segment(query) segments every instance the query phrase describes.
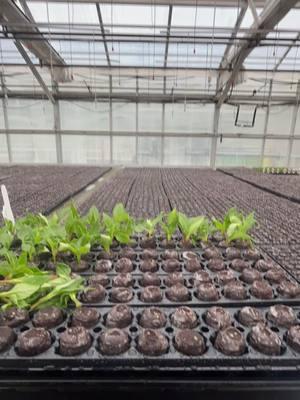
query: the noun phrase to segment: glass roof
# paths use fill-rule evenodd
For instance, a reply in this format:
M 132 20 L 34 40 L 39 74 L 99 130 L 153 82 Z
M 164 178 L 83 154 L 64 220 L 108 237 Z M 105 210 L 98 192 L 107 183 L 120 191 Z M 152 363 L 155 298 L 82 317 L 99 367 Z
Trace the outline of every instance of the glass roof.
M 134 90 L 133 77 L 138 76 L 141 90 L 158 92 L 169 91 L 209 92 L 215 89 L 218 72 L 225 50 L 238 51 L 239 39 L 250 34 L 249 28 L 253 26 L 254 19 L 251 11 L 248 7 L 238 31 L 234 34 L 237 19 L 241 11 L 241 1 L 237 0 L 235 6 L 223 7 L 212 1 L 210 6 L 203 6 L 196 1 L 192 6 L 180 6 L 156 5 L 153 1 L 146 4 L 125 4 L 88 2 L 56 1 L 50 0 L 38 1 L 26 0 L 37 27 L 66 64 L 72 68 L 73 82 L 60 84 L 63 90 L 69 91 L 77 89 L 85 91 L 92 87 L 96 90 L 105 90 L 109 85 L 108 73 L 104 69 L 110 67 L 117 71 L 112 80 L 114 84 L 112 90 L 127 90 L 126 82 L 131 82 L 130 91 Z M 261 71 L 261 77 L 265 80 L 265 71 L 275 74 L 274 69 L 283 74 L 287 74 L 293 81 L 300 70 L 300 40 L 296 39 L 300 32 L 300 9 L 292 9 L 282 20 L 248 56 L 243 65 L 248 75 L 241 86 L 237 85 L 234 91 L 255 90 L 260 86 L 250 81 L 257 71 Z M 13 42 L 13 37 L 0 29 L 0 61 L 3 69 L 7 63 L 15 75 L 15 69 L 23 65 L 26 72 L 22 71 L 18 78 L 11 77 L 7 71 L 7 85 L 20 88 L 23 80 L 24 87 L 38 86 L 35 78 L 30 78 L 31 74 Z M 51 76 L 47 68 L 41 69 L 39 60 L 30 49 L 25 47 L 31 60 L 43 74 L 51 88 Z M 163 69 L 166 76 L 165 83 L 160 73 L 143 72 L 147 67 Z M 20 2 L 16 1 L 17 6 L 24 12 Z M 179 70 L 184 70 L 184 77 L 180 76 Z M 257 8 L 258 15 L 262 12 L 263 8 Z M 127 73 L 131 67 L 132 75 Z
M 86 2 L 76 2 L 34 1 L 26 0 L 36 24 L 64 61 L 68 64 L 79 66 L 108 66 L 110 61 L 111 66 L 146 67 L 194 68 L 218 69 L 225 50 L 231 44 L 238 46 L 237 40 L 229 41 L 241 10 L 239 0 L 236 7 L 202 6 L 196 2 L 194 6 L 173 6 L 171 11 L 169 6 L 156 5 L 152 3 L 147 5 Z M 292 9 L 267 37 L 268 41 L 253 50 L 244 63 L 246 69 L 273 69 L 281 59 L 290 45 L 295 46 L 291 39 L 295 38 L 299 31 L 300 9 Z M 2 63 L 26 64 L 16 50 L 12 41 L 2 38 Z M 240 29 L 237 34 L 240 39 L 253 24 L 252 11 L 248 8 L 242 21 Z M 292 50 L 278 68 L 280 70 L 298 68 L 298 63 Z M 31 60 L 38 65 L 39 60 L 30 52 Z M 103 21 L 104 37 L 101 28 L 98 11 Z M 262 8 L 257 8 L 258 15 L 262 12 Z M 107 43 L 107 53 L 103 42 Z M 168 27 L 169 16 L 171 23 Z M 20 2 L 16 3 L 21 8 Z

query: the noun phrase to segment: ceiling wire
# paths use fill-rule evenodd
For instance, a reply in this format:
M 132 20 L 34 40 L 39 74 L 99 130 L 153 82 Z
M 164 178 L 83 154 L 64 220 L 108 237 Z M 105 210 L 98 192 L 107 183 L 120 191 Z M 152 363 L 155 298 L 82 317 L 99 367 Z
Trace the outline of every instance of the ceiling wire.
M 110 8 L 111 12 L 111 36 L 112 34 L 111 39 L 111 51 L 114 52 L 114 41 L 113 37 L 114 38 L 113 34 L 114 30 L 113 19 L 113 0 L 111 0 Z
M 121 44 L 119 40 L 118 45 L 119 55 L 118 62 L 119 60 L 118 76 L 118 83 L 120 87 L 121 85 Z
M 153 5 L 153 76 L 152 78 L 154 81 L 155 77 L 155 60 L 156 42 L 155 38 L 156 22 L 156 9 L 155 0 L 153 0 L 152 7 Z
M 70 4 L 68 1 L 68 21 L 69 35 L 71 35 L 71 21 L 70 8 Z M 72 75 L 73 73 L 73 60 L 72 56 L 73 58 L 72 49 L 72 42 L 70 39 L 70 53 L 71 67 Z M 73 6 L 73 2 L 72 5 L 73 10 L 74 10 Z M 72 20 L 73 22 L 73 19 Z
M 217 8 L 216 4 L 216 0 L 215 0 L 214 5 L 213 22 L 212 39 L 211 43 L 210 60 L 210 69 L 208 79 L 208 92 L 210 91 L 211 81 L 212 67 L 213 49 L 215 36 L 215 32 L 216 14 L 216 8 Z
M 294 63 L 292 73 L 291 85 L 290 87 L 292 90 L 292 86 L 294 83 L 294 79 L 296 67 L 297 56 L 298 54 L 298 49 L 299 49 L 297 45 L 296 50 L 296 51 L 294 59 Z
M 194 44 L 193 53 L 195 56 L 196 52 L 196 30 L 197 20 L 198 4 L 198 0 L 196 0 L 195 9 L 194 26 Z
M 95 95 L 94 100 L 95 108 L 97 105 L 97 91 L 96 74 L 96 54 L 95 41 L 94 30 L 93 32 L 93 62 L 94 66 L 93 71 L 93 75 L 94 97 Z

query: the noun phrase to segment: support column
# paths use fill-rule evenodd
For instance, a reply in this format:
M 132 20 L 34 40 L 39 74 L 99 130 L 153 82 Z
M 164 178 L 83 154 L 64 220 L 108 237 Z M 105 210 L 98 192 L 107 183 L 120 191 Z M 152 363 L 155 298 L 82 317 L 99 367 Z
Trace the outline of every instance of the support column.
M 162 106 L 162 116 L 161 139 L 161 166 L 164 166 L 165 160 L 165 103 L 163 103 Z
M 61 132 L 61 127 L 60 114 L 59 103 L 57 99 L 53 105 L 54 109 L 54 123 L 55 135 L 56 145 L 57 163 L 62 165 L 63 161 L 62 143 Z
M 62 165 L 63 161 L 62 143 L 61 132 L 61 124 L 60 113 L 59 102 L 56 97 L 54 99 L 53 107 L 54 123 L 55 137 L 56 147 L 56 151 L 57 163 Z M 57 95 L 58 93 L 58 87 L 57 83 L 52 80 L 52 91 L 53 95 Z
M 215 104 L 214 116 L 213 127 L 213 135 L 211 144 L 210 161 L 210 166 L 212 169 L 216 169 L 216 155 L 217 149 L 218 131 L 219 123 L 220 111 L 221 107 L 217 104 Z
M 110 141 L 110 164 L 114 163 L 113 162 L 113 139 L 112 135 L 113 127 L 112 108 L 112 77 L 110 74 L 109 79 L 109 91 L 110 95 L 109 100 L 109 123 Z
M 138 76 L 136 76 L 136 111 L 135 128 L 136 133 L 135 138 L 135 164 L 138 165 L 138 153 L 139 149 L 138 142 L 139 122 L 139 113 L 138 94 L 139 90 L 138 85 Z
M 12 163 L 12 157 L 11 144 L 9 130 L 9 124 L 7 108 L 7 100 L 5 96 L 6 92 L 6 88 L 3 75 L 1 74 L 0 73 L 1 81 L 1 85 L 4 96 L 2 99 L 3 114 L 4 120 L 4 125 L 6 133 L 5 132 L 7 148 L 8 156 L 9 163 Z
M 264 131 L 264 135 L 261 152 L 260 161 L 260 166 L 263 167 L 264 156 L 265 150 L 266 137 L 268 130 L 268 126 L 270 110 L 270 106 L 272 91 L 273 81 L 271 78 L 269 85 L 268 101 L 266 115 L 265 120 Z
M 297 116 L 299 112 L 299 108 L 300 90 L 300 80 L 298 80 L 296 94 L 296 103 L 294 106 L 293 114 L 292 119 L 291 127 L 290 132 L 289 144 L 288 153 L 288 157 L 287 164 L 288 168 L 290 168 L 291 160 L 291 155 L 294 141 L 295 129 L 297 120 Z

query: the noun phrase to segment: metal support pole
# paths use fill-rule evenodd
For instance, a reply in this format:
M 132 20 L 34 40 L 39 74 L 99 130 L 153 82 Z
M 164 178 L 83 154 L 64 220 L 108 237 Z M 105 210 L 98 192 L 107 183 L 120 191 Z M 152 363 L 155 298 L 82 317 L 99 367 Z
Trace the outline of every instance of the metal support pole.
M 164 166 L 165 160 L 165 135 L 164 137 L 165 131 L 165 103 L 163 103 L 162 106 L 162 116 L 161 139 L 161 166 Z
M 9 124 L 7 108 L 7 100 L 5 96 L 2 99 L 3 114 L 4 120 L 4 125 L 6 133 L 5 132 L 7 147 L 8 157 L 9 163 L 12 163 L 12 157 L 11 144 L 9 132 Z M 1 74 L 0 73 L 2 91 L 3 91 L 5 94 L 7 89 L 6 88 L 3 75 Z
M 221 107 L 217 104 L 215 104 L 214 116 L 213 127 L 213 135 L 211 143 L 210 162 L 210 167 L 214 169 L 216 168 L 216 155 L 217 149 L 218 129 L 219 125 L 220 111 Z
M 109 100 L 109 123 L 110 141 L 110 164 L 114 163 L 113 162 L 113 135 L 112 137 L 113 126 L 112 107 L 112 77 L 110 74 L 109 79 L 109 91 L 110 95 Z
M 109 52 L 106 39 L 105 30 L 103 23 L 103 21 L 100 7 L 99 3 L 96 3 L 96 6 L 98 18 L 102 35 L 103 39 L 103 41 L 106 57 L 109 68 L 111 66 L 110 55 L 109 57 Z
M 269 87 L 268 100 L 266 115 L 265 117 L 264 134 L 262 145 L 260 160 L 260 166 L 263 167 L 264 157 L 266 140 L 266 136 L 268 132 L 268 126 L 270 110 L 270 106 L 272 91 L 273 84 L 273 80 L 271 79 L 269 83 Z
M 293 114 L 292 119 L 290 134 L 289 143 L 288 154 L 287 165 L 289 169 L 291 165 L 291 157 L 294 140 L 295 130 L 297 119 L 297 118 L 299 111 L 300 90 L 300 80 L 298 80 L 296 94 L 297 103 L 294 106 Z
M 139 113 L 138 94 L 139 89 L 138 88 L 138 78 L 136 75 L 136 111 L 135 128 L 136 133 L 135 148 L 135 163 L 137 166 L 138 162 L 138 153 L 139 149 L 138 142 L 139 122 Z
M 45 94 L 52 103 L 52 104 L 56 103 L 52 95 L 44 81 L 34 65 L 31 60 L 27 53 L 20 42 L 17 40 L 15 40 L 14 43 L 18 50 L 21 55 L 37 80 L 43 90 Z
M 57 163 L 62 165 L 63 161 L 62 140 L 61 133 L 61 126 L 59 102 L 56 100 L 54 106 L 53 104 L 54 110 L 54 123 L 55 135 L 56 145 Z
M 255 25 L 258 26 L 259 24 L 259 17 L 257 12 L 256 7 L 253 1 L 254 0 L 248 0 L 249 7 L 251 11 L 254 21 Z
M 62 140 L 61 133 L 61 124 L 60 113 L 59 102 L 56 98 L 54 103 L 53 105 L 54 125 L 55 134 L 56 150 L 57 163 L 62 165 L 63 161 Z M 52 90 L 53 94 L 57 94 L 58 92 L 58 87 L 57 83 L 52 80 Z

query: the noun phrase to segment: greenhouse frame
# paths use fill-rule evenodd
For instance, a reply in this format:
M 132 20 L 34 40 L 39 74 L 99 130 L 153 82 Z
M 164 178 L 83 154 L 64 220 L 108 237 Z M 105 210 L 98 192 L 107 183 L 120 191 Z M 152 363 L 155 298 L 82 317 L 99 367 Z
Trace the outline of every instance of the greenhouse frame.
M 1 68 L 0 161 L 25 163 L 108 164 L 164 166 L 279 166 L 300 167 L 300 118 L 299 105 L 300 85 L 299 77 L 300 67 L 298 54 L 300 9 L 296 1 L 190 0 L 124 1 L 68 1 L 3 0 L 1 4 L 0 58 Z

